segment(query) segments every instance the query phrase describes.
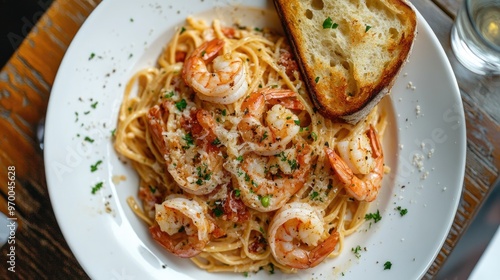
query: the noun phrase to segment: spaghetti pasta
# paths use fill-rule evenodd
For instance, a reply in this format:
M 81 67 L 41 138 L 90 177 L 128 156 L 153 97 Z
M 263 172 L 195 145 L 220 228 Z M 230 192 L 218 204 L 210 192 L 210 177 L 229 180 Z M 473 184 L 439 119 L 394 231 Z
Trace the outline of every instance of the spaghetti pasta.
M 383 161 L 373 145 L 383 134 L 386 123 L 385 112 L 377 107 L 361 123 L 351 125 L 328 119 L 315 112 L 285 38 L 267 29 L 254 29 L 238 26 L 225 28 L 217 19 L 210 25 L 188 17 L 187 24 L 176 32 L 159 57 L 157 66 L 140 71 L 131 78 L 126 88 L 119 116 L 114 145 L 117 152 L 130 160 L 140 179 L 139 197 L 142 201 L 142 209 L 130 198 L 129 205 L 149 225 L 152 237 L 173 254 L 190 258 L 198 266 L 208 271 L 250 272 L 269 267 L 288 272 L 315 266 L 325 258 L 338 256 L 343 250 L 345 237 L 354 233 L 363 222 L 370 202 L 356 199 L 358 192 L 370 192 L 376 196 L 383 172 L 375 169 L 375 163 L 356 158 L 372 158 L 372 162 Z M 355 150 L 337 144 L 348 141 L 354 142 Z M 351 177 L 340 177 L 340 170 L 331 171 L 343 167 Z M 349 186 L 355 175 L 358 189 Z M 336 155 L 342 166 L 328 155 Z

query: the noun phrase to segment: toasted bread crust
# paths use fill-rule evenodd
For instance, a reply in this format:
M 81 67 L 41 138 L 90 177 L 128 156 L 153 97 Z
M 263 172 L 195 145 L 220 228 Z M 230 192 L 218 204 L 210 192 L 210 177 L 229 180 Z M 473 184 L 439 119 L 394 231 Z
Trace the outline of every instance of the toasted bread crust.
M 339 21 L 338 30 L 324 30 L 322 24 L 326 14 L 335 13 L 327 10 L 331 8 L 332 4 L 313 0 L 274 0 L 276 10 L 282 21 L 284 29 L 296 56 L 312 101 L 318 111 L 328 118 L 343 120 L 350 123 L 355 123 L 365 117 L 369 112 L 389 91 L 411 51 L 416 34 L 417 22 L 416 14 L 411 4 L 404 0 L 360 0 L 360 5 L 372 5 L 358 13 L 368 13 L 375 9 L 387 9 L 382 13 L 378 13 L 377 23 L 381 26 L 369 27 L 367 23 L 372 15 L 359 16 L 352 12 L 347 16 L 332 17 L 333 22 Z M 375 69 L 364 72 L 366 60 L 372 60 L 383 65 Z M 386 24 L 380 15 L 387 16 L 387 26 L 383 26 L 392 34 L 387 35 L 376 33 L 387 31 L 382 29 L 382 25 Z M 391 21 L 397 20 L 398 26 L 389 26 L 389 17 Z M 320 39 L 320 43 L 316 42 L 311 46 L 311 42 L 315 36 Z M 381 52 L 386 53 L 385 57 L 379 59 L 377 55 Z M 376 42 L 377 46 L 370 49 L 370 42 Z M 338 38 L 336 32 L 341 32 L 345 38 Z M 350 6 L 352 1 L 339 7 Z M 321 48 L 326 48 L 329 53 L 325 53 Z M 335 37 L 323 40 L 327 36 Z M 325 5 L 318 8 L 318 3 Z M 383 41 L 378 38 L 385 36 Z M 325 10 L 318 12 L 314 9 Z M 312 13 L 319 13 L 321 17 Z M 341 2 L 346 0 L 334 0 Z

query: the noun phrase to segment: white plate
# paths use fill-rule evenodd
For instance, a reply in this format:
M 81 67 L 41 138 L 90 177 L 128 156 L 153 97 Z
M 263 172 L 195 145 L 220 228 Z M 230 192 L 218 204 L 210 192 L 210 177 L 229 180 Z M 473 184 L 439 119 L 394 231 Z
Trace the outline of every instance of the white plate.
M 243 274 L 208 273 L 197 268 L 188 260 L 176 258 L 166 253 L 150 238 L 146 227 L 132 212 L 126 203 L 127 196 L 136 196 L 138 179 L 131 167 L 120 160 L 112 147 L 111 132 L 114 128 L 125 84 L 137 70 L 154 64 L 163 46 L 171 37 L 175 28 L 183 25 L 186 16 L 193 15 L 209 18 L 218 17 L 231 24 L 239 17 L 244 25 L 281 27 L 271 1 L 203 1 L 194 0 L 172 1 L 137 1 L 108 0 L 102 2 L 89 17 L 74 39 L 63 60 L 52 90 L 46 121 L 45 166 L 51 200 L 58 222 L 71 249 L 89 276 L 95 279 L 208 279 L 232 279 Z M 439 251 L 450 229 L 461 194 L 464 173 L 466 141 L 463 109 L 457 84 L 445 54 L 435 36 L 423 18 L 418 15 L 419 33 L 411 57 L 394 87 L 391 96 L 383 101 L 390 111 L 388 131 L 384 144 L 386 159 L 392 171 L 384 180 L 383 189 L 370 211 L 380 210 L 383 219 L 369 228 L 369 223 L 365 223 L 360 232 L 347 238 L 345 251 L 339 258 L 326 261 L 318 267 L 285 277 L 279 273 L 271 276 L 265 271 L 250 275 L 252 279 L 327 279 L 344 275 L 349 279 L 365 278 L 367 274 L 374 279 L 417 279 L 423 276 Z M 359 259 L 350 250 L 359 244 L 363 249 Z M 104 187 L 94 194 L 90 193 L 93 185 L 102 181 Z M 403 217 L 394 209 L 399 206 L 409 210 Z M 96 172 L 91 172 L 90 166 L 102 160 Z M 385 261 L 392 262 L 391 270 L 384 270 Z M 264 13 L 241 5 L 265 9 Z M 116 180 L 122 175 L 126 177 L 125 181 Z M 93 142 L 86 141 L 88 136 Z

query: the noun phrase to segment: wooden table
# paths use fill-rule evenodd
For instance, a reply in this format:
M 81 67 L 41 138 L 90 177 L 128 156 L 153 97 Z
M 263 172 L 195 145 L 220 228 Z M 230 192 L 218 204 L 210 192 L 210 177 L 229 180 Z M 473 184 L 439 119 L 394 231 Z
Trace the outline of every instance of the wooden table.
M 7 214 L 7 200 L 9 196 L 7 186 L 9 170 L 15 168 L 15 203 L 14 214 L 20 224 L 15 236 L 16 273 L 7 270 L 6 257 L 10 252 L 9 246 L 4 246 L 1 251 L 0 279 L 18 278 L 23 279 L 80 279 L 88 277 L 71 252 L 60 231 L 51 206 L 46 184 L 42 151 L 37 140 L 37 126 L 45 115 L 51 88 L 58 68 L 62 58 L 73 37 L 86 18 L 99 2 L 90 0 L 56 0 L 40 20 L 0 73 L 0 180 L 1 184 L 0 210 Z M 450 30 L 461 0 L 412 0 L 414 4 L 433 29 L 446 52 L 454 70 L 460 88 L 465 111 L 467 131 L 467 155 L 463 195 L 453 225 L 446 241 L 439 254 L 426 274 L 426 278 L 432 278 L 438 271 L 475 216 L 486 197 L 499 178 L 500 160 L 500 92 L 500 77 L 491 77 L 475 75 L 459 64 L 452 52 L 450 45 Z

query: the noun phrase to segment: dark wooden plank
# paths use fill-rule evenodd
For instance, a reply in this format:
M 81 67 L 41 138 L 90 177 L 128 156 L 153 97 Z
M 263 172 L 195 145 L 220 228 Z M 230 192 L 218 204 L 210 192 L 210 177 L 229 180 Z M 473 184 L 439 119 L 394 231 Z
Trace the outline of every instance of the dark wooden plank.
M 15 273 L 8 270 L 9 265 L 4 260 L 0 274 L 0 279 L 84 279 L 88 277 L 76 260 L 65 241 L 59 228 L 51 206 L 44 175 L 43 156 L 36 139 L 36 127 L 45 115 L 51 87 L 63 56 L 69 44 L 86 17 L 99 2 L 89 1 L 65 0 L 67 1 L 55 1 L 2 70 L 0 74 L 0 128 L 0 178 L 1 182 L 7 182 L 7 172 L 9 168 L 15 167 L 15 210 L 12 217 L 20 223 L 15 235 L 15 244 L 2 247 L 1 253 L 3 261 L 11 249 L 11 245 L 15 247 Z M 5 206 L 8 195 L 7 184 L 1 184 L 1 210 L 10 216 Z
M 463 2 L 463 0 L 431 0 L 448 15 L 453 19 L 455 19 L 459 9 L 461 6 Z

